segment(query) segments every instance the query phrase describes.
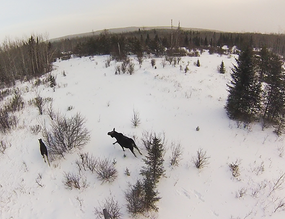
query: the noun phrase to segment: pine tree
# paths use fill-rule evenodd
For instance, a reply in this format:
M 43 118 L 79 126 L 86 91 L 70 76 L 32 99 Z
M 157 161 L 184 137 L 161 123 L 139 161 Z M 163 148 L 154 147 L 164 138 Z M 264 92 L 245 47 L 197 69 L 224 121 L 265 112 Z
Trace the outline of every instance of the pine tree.
M 224 62 L 222 61 L 219 69 L 219 73 L 224 74 L 225 73 L 225 69 Z
M 255 71 L 255 63 L 252 48 L 248 47 L 243 51 L 242 51 L 237 60 L 236 58 L 237 65 L 234 65 L 231 76 L 232 80 L 228 86 L 229 90 L 228 89 L 229 93 L 227 101 L 226 106 L 227 113 L 230 119 L 239 120 L 245 122 L 251 122 L 255 118 L 258 113 L 260 109 L 261 96 L 261 84 L 258 79 L 257 75 Z
M 267 75 L 265 88 L 264 91 L 264 96 L 265 100 L 264 107 L 264 111 L 263 118 L 264 122 L 268 122 L 276 124 L 280 122 L 282 119 L 284 114 L 285 104 L 285 79 L 284 70 L 282 66 L 282 61 L 279 57 L 278 55 L 272 53 L 271 55 L 270 53 L 269 63 L 266 74 Z
M 269 72 L 270 60 L 270 54 L 267 48 L 263 46 L 259 54 L 258 64 L 260 77 L 260 81 L 262 82 L 266 81 L 268 72 Z
M 143 183 L 139 180 L 137 180 L 136 184 L 132 186 L 131 187 L 125 194 L 126 199 L 127 203 L 127 208 L 129 212 L 135 215 L 135 214 L 142 213 L 145 211 L 144 206 L 145 194 L 144 187 Z
M 148 174 L 144 177 L 143 185 L 144 189 L 144 208 L 146 211 L 155 210 L 153 211 L 158 211 L 158 207 L 156 206 L 156 202 L 157 202 L 162 198 L 158 197 L 158 192 L 156 189 L 156 183 L 151 180 L 149 180 L 151 176 L 147 176 L 151 174 L 150 173 L 146 173 Z
M 163 157 L 164 148 L 160 138 L 159 138 L 154 135 L 155 136 L 150 136 L 148 140 L 145 143 L 148 153 L 143 161 L 145 162 L 146 166 L 142 168 L 141 172 L 141 176 L 142 175 L 146 177 L 147 176 L 149 180 L 153 181 L 154 183 L 158 183 L 161 176 L 163 176 L 163 175 L 165 171 L 163 165 L 164 160 Z
M 198 58 L 196 65 L 198 67 L 200 67 L 200 62 Z

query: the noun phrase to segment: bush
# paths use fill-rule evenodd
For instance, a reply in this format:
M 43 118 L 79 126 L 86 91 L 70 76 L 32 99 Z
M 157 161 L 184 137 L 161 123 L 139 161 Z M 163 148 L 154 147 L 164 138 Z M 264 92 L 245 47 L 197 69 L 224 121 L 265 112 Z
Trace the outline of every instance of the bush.
M 30 130 L 32 134 L 37 135 L 41 130 L 41 126 L 39 125 L 32 125 L 34 126 L 30 126 Z
M 98 165 L 98 160 L 96 159 L 91 155 L 88 154 L 90 153 L 85 153 L 78 155 L 80 156 L 80 160 L 78 161 L 76 161 L 77 166 L 78 164 L 79 170 L 80 172 L 83 168 L 84 171 L 90 170 L 92 173 L 95 172 L 96 169 Z
M 8 143 L 2 140 L 0 142 L 0 151 L 3 155 L 4 154 L 6 149 L 8 149 L 6 148 L 12 146 Z
M 55 88 L 56 84 L 56 78 L 51 74 L 49 74 L 48 76 L 48 80 L 47 78 L 50 87 L 53 88 Z
M 106 199 L 104 204 L 102 205 L 101 203 L 100 206 L 97 208 L 95 208 L 95 214 L 97 217 L 98 218 L 104 218 L 103 208 L 104 210 L 105 208 L 108 213 L 110 218 L 113 219 L 117 219 L 121 218 L 122 215 L 120 211 L 121 208 L 119 206 L 118 201 L 115 201 L 113 197 L 109 197 L 111 198 Z
M 233 163 L 229 164 L 230 169 L 232 173 L 232 176 L 236 178 L 239 176 L 240 176 L 239 165 L 239 161 L 238 160 Z
M 156 60 L 155 59 L 151 59 L 151 63 L 152 67 L 154 67 L 156 63 Z
M 102 183 L 107 182 L 112 182 L 116 179 L 117 175 L 117 171 L 113 164 L 111 160 L 107 159 L 102 160 L 98 159 L 98 163 L 96 168 L 95 171 L 97 173 L 97 177 Z
M 106 61 L 105 66 L 106 68 L 110 67 L 110 65 L 112 58 L 110 56 Z
M 206 156 L 206 152 L 203 151 L 203 149 L 199 149 L 197 152 L 197 157 L 193 159 L 193 163 L 194 162 L 196 168 L 201 169 L 208 165 L 209 164 L 208 159 L 210 158 Z
M 175 144 L 173 142 L 171 146 L 172 152 L 170 159 L 170 165 L 173 166 L 179 166 L 179 161 L 181 160 L 181 156 L 183 151 L 182 152 L 182 148 L 180 144 Z
M 121 67 L 118 65 L 116 65 L 115 70 L 115 74 L 120 74 L 121 72 Z
M 130 60 L 128 58 L 126 59 L 125 59 L 121 65 L 121 69 L 122 73 L 126 73 L 128 64 L 129 64 Z
M 11 99 L 10 100 L 5 106 L 5 110 L 9 112 L 13 112 L 22 110 L 24 107 L 24 102 L 22 97 L 19 91 L 20 90 L 15 90 L 14 93 L 15 91 L 13 98 Z
M 131 120 L 133 127 L 138 127 L 140 123 L 139 113 L 137 111 L 133 110 L 133 118 Z
M 43 113 L 43 107 L 45 103 L 44 99 L 38 95 L 35 99 L 34 97 L 33 103 L 38 109 L 39 110 L 39 114 L 42 115 Z
M 80 148 L 86 144 L 87 144 L 90 138 L 89 131 L 84 127 L 85 123 L 85 119 L 78 113 L 76 115 L 70 118 L 66 118 L 58 114 L 51 124 L 51 129 L 50 131 L 44 128 L 43 133 L 45 140 L 49 146 L 49 150 L 52 155 L 59 155 L 64 156 L 64 154 L 70 151 L 75 148 Z
M 6 110 L 1 110 L 0 108 L 0 130 L 3 134 L 10 130 L 11 130 L 11 129 L 16 127 L 18 123 L 18 119 L 17 117 L 13 115 L 9 115 L 8 111 Z
M 134 65 L 135 67 L 134 63 L 130 62 L 127 69 L 129 74 L 132 75 L 134 72 Z
M 69 173 L 64 173 L 64 180 L 63 182 L 67 189 L 71 189 L 72 190 L 73 188 L 77 189 L 81 190 L 79 189 L 86 188 L 88 186 L 85 178 L 84 180 L 80 175 Z

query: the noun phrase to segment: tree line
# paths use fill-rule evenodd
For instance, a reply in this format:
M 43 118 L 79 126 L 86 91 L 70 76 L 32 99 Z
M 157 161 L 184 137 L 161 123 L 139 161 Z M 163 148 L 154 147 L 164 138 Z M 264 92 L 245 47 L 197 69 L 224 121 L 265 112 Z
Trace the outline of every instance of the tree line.
M 162 29 L 144 30 L 138 29 L 137 31 L 124 33 L 111 33 L 106 30 L 99 35 L 84 37 L 77 37 L 61 40 L 53 43 L 54 47 L 58 49 L 61 52 L 71 52 L 80 56 L 96 55 L 105 54 L 110 54 L 116 57 L 131 54 L 140 55 L 144 52 L 154 54 L 158 56 L 165 55 L 174 55 L 181 56 L 186 55 L 184 51 L 178 48 L 184 47 L 190 50 L 195 49 L 209 49 L 209 53 L 223 53 L 222 46 L 226 45 L 230 48 L 234 46 L 240 49 L 248 45 L 254 48 L 260 48 L 264 46 L 271 49 L 273 52 L 285 56 L 285 35 L 279 34 L 240 33 L 233 33 L 209 31 L 202 31 L 184 30 L 180 28 L 176 29 Z
M 15 84 L 16 80 L 28 80 L 34 77 L 39 76 L 52 70 L 52 62 L 54 58 L 55 51 L 52 47 L 51 43 L 46 41 L 40 36 L 31 36 L 29 39 L 20 41 L 18 40 L 13 42 L 9 40 L 5 41 L 0 48 L 0 86 L 10 86 Z
M 277 34 L 239 33 L 230 33 L 210 31 L 204 31 L 184 30 L 179 27 L 174 29 L 162 29 L 144 30 L 138 29 L 137 31 L 124 33 L 111 33 L 106 30 L 99 35 L 94 35 L 86 37 L 77 37 L 51 41 L 50 42 L 41 36 L 32 36 L 26 40 L 18 40 L 14 42 L 7 40 L 0 46 L 0 80 L 1 86 L 10 85 L 14 84 L 16 80 L 28 80 L 33 77 L 40 76 L 52 70 L 52 63 L 55 58 L 62 58 L 68 54 L 74 54 L 78 56 L 101 55 L 112 55 L 113 58 L 120 60 L 125 59 L 127 55 L 132 54 L 142 57 L 144 53 L 160 56 L 164 55 L 173 56 L 180 56 L 189 55 L 182 47 L 192 50 L 201 49 L 208 49 L 210 53 L 224 53 L 222 46 L 226 45 L 230 48 L 235 46 L 239 49 L 244 48 L 247 44 L 254 48 L 260 48 L 264 46 L 272 50 L 270 51 L 285 56 L 285 35 Z

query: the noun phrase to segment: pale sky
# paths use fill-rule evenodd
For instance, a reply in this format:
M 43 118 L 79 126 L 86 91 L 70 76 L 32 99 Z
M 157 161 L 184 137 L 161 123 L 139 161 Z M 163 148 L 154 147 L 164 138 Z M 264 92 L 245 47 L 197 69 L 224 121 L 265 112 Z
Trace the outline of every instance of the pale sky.
M 33 34 L 48 35 L 49 39 L 72 34 L 82 33 L 105 29 L 134 26 L 144 27 L 153 26 L 170 26 L 172 18 L 173 24 L 177 26 L 179 21 L 182 27 L 197 28 L 226 31 L 245 32 L 278 33 L 285 33 L 285 0 L 171 0 L 173 1 L 165 0 L 0 0 L 1 4 L 0 11 L 0 43 L 8 36 L 11 40 L 26 38 Z

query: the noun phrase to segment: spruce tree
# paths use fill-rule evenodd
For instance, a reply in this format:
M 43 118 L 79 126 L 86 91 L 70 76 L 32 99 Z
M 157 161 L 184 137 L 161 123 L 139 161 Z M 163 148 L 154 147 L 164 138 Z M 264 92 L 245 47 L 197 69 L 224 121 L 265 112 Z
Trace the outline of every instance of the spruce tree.
M 159 138 L 154 135 L 155 136 L 150 136 L 146 143 L 145 143 L 148 153 L 144 159 L 142 160 L 145 162 L 146 166 L 143 167 L 141 171 L 141 175 L 142 175 L 149 178 L 148 179 L 154 182 L 154 183 L 158 183 L 160 178 L 164 173 L 165 171 L 163 165 L 164 160 L 163 157 L 164 148 L 160 138 Z
M 158 192 L 156 189 L 156 185 L 154 181 L 150 180 L 151 178 L 149 171 L 144 178 L 143 184 L 144 190 L 144 210 L 146 211 L 155 210 L 153 211 L 158 211 L 158 207 L 156 206 L 156 202 L 157 202 L 162 198 L 158 197 Z
M 225 69 L 224 62 L 222 61 L 219 69 L 219 73 L 224 74 L 225 73 Z
M 144 206 L 145 194 L 144 187 L 143 183 L 139 180 L 137 180 L 136 184 L 130 187 L 130 188 L 125 194 L 127 205 L 128 212 L 134 215 L 139 213 L 143 213 L 145 211 Z
M 270 55 L 268 67 L 266 74 L 267 75 L 266 80 L 266 84 L 264 90 L 264 111 L 263 118 L 264 122 L 270 122 L 268 123 L 278 124 L 283 118 L 285 106 L 285 81 L 284 70 L 282 66 L 282 61 L 278 55 L 272 53 Z
M 231 75 L 232 79 L 229 85 L 228 83 L 229 93 L 225 108 L 230 119 L 239 120 L 247 123 L 252 121 L 256 116 L 260 110 L 261 92 L 261 83 L 260 83 L 256 73 L 255 62 L 253 53 L 252 48 L 248 47 L 243 51 L 242 50 L 237 60 L 236 58 L 237 65 L 234 65 Z
M 198 67 L 200 67 L 200 62 L 198 58 L 196 65 Z
M 266 82 L 268 71 L 269 73 L 270 65 L 270 53 L 266 47 L 262 47 L 261 51 L 259 53 L 258 65 L 260 77 L 260 81 L 263 82 L 265 81 Z

